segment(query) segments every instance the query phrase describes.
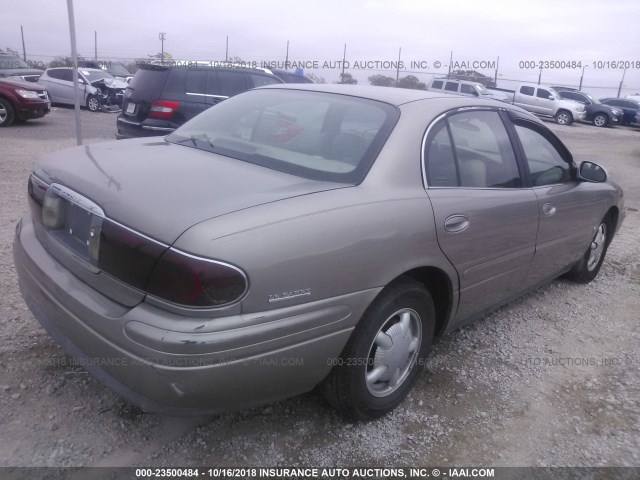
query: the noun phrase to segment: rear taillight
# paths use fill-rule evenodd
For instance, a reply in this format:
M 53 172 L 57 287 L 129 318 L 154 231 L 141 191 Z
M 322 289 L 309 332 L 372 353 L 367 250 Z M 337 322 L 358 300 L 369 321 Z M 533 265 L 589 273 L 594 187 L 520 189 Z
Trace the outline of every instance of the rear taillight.
M 149 112 L 149 117 L 156 118 L 168 118 L 172 117 L 179 104 L 179 101 L 167 100 L 157 100 L 153 102 Z
M 154 270 L 146 289 L 148 293 L 173 303 L 191 307 L 216 307 L 236 302 L 241 299 L 247 290 L 248 284 L 246 276 L 240 269 L 225 263 L 195 256 L 170 248 L 162 257 Z

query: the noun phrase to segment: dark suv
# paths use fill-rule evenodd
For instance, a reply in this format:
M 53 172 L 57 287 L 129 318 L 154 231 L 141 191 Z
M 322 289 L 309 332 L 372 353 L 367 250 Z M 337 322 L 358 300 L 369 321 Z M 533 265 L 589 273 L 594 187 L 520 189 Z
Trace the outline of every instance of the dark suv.
M 9 77 L 18 77 L 25 81 L 36 82 L 41 74 L 43 73 L 43 70 L 32 68 L 18 56 L 9 54 L 0 54 L 0 78 Z
M 143 64 L 138 70 L 126 90 L 121 114 L 117 118 L 117 139 L 137 137 L 166 135 L 201 112 L 225 99 L 253 88 L 283 82 L 277 77 L 262 70 L 254 69 L 208 67 L 200 65 L 188 66 L 168 66 L 149 64 Z
M 621 124 L 623 119 L 623 113 L 621 109 L 602 104 L 600 101 L 589 94 L 581 91 L 560 87 L 554 87 L 559 94 L 561 98 L 576 101 L 585 105 L 586 113 L 585 121 L 591 122 L 598 127 L 613 126 L 617 124 Z

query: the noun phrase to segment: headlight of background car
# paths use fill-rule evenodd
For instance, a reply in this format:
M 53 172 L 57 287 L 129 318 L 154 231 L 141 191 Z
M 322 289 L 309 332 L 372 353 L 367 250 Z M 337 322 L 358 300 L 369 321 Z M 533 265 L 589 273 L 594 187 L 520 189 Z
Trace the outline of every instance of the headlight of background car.
M 26 99 L 35 99 L 39 98 L 37 92 L 35 91 L 26 90 L 20 89 L 16 89 L 16 93 L 17 93 L 22 97 Z

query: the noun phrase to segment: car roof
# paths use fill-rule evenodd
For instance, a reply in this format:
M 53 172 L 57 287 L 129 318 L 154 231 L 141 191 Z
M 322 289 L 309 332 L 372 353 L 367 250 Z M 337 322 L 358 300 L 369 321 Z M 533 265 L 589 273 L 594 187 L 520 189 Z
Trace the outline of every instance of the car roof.
M 420 90 L 390 87 L 336 84 L 278 84 L 261 87 L 259 89 L 282 89 L 299 90 L 332 93 L 345 95 L 381 101 L 387 103 L 398 106 L 407 103 L 419 100 L 439 98 L 449 100 L 458 100 L 467 104 L 472 101 L 469 97 L 455 96 L 450 94 Z M 485 105 L 487 100 L 480 100 L 473 103 L 477 105 Z

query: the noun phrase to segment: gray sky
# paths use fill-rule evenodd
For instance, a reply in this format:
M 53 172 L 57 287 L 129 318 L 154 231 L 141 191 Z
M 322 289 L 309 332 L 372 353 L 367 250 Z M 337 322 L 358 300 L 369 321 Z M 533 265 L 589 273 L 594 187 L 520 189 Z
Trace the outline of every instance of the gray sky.
M 229 55 L 252 61 L 284 61 L 289 40 L 289 60 L 323 63 L 341 61 L 345 44 L 349 63 L 397 61 L 400 46 L 405 70 L 413 72 L 424 82 L 435 73 L 446 73 L 451 50 L 457 62 L 494 61 L 500 56 L 498 84 L 508 87 L 507 79 L 537 82 L 540 68 L 521 68 L 520 61 L 580 61 L 585 68 L 584 85 L 598 97 L 615 93 L 623 74 L 623 69 L 613 68 L 612 61 L 632 61 L 625 75 L 623 94 L 640 91 L 640 2 L 633 0 L 500 1 L 494 0 L 471 1 L 453 0 L 427 1 L 383 0 L 321 1 L 285 0 L 253 1 L 245 0 L 74 0 L 79 53 L 91 59 L 94 53 L 94 31 L 98 30 L 98 59 L 108 59 L 144 57 L 160 51 L 159 32 L 166 32 L 165 50 L 177 58 L 187 60 L 225 60 L 225 37 L 229 36 Z M 24 27 L 28 59 L 48 61 L 54 57 L 71 55 L 66 0 L 0 0 L 3 27 L 0 31 L 0 48 L 9 47 L 21 51 L 20 24 Z M 578 85 L 583 68 L 560 68 L 542 71 L 542 83 Z M 349 72 L 363 84 L 371 74 L 380 73 L 395 77 L 395 71 L 378 71 L 350 68 Z M 340 68 L 315 71 L 329 82 L 338 81 Z M 428 69 L 412 68 L 410 61 L 428 62 Z M 475 68 L 480 72 L 493 77 L 496 68 Z M 438 70 L 432 66 L 437 60 L 443 64 Z

